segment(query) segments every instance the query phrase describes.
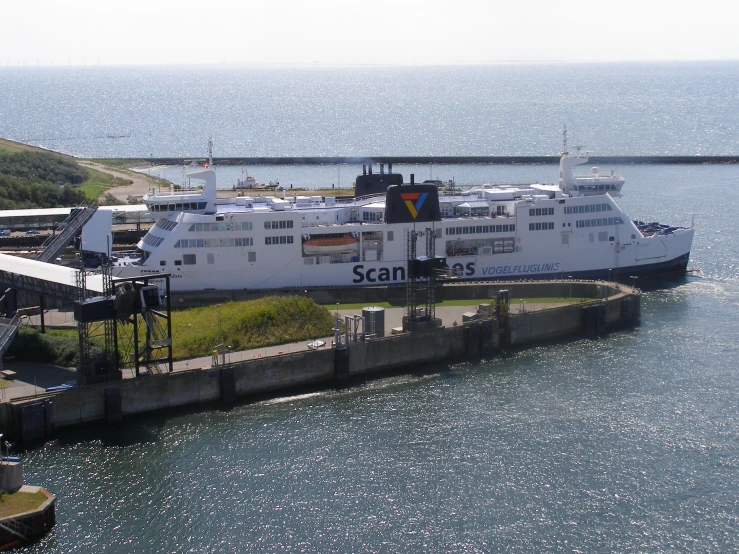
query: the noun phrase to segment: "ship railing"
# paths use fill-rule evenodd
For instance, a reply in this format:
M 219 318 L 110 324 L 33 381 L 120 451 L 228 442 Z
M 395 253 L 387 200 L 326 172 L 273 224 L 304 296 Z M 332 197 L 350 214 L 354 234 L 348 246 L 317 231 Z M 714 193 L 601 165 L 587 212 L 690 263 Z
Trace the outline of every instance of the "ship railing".
M 203 187 L 197 187 L 195 188 L 179 188 L 174 190 L 170 190 L 165 192 L 154 189 L 150 189 L 146 194 L 151 198 L 159 198 L 174 197 L 190 195 L 202 195 L 203 191 Z
M 385 193 L 374 193 L 376 194 L 367 195 L 356 197 L 344 199 L 337 199 L 336 202 L 338 204 L 354 204 L 367 203 L 367 201 L 373 201 L 385 198 Z
M 385 221 L 365 221 L 357 219 L 353 219 L 342 223 L 331 222 L 331 223 L 324 222 L 322 223 L 302 222 L 301 228 L 324 228 L 343 226 L 347 225 L 358 226 L 361 224 L 362 226 L 369 225 L 380 225 L 385 224 Z

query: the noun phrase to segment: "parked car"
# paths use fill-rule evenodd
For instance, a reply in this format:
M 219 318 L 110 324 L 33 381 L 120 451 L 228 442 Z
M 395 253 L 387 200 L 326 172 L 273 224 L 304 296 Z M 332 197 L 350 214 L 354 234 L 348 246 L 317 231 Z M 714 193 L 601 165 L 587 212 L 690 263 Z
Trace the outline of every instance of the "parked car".
M 0 236 L 10 236 L 10 231 L 6 230 L 1 230 L 0 232 Z
M 38 235 L 40 234 L 38 230 L 32 229 L 25 232 L 26 235 Z

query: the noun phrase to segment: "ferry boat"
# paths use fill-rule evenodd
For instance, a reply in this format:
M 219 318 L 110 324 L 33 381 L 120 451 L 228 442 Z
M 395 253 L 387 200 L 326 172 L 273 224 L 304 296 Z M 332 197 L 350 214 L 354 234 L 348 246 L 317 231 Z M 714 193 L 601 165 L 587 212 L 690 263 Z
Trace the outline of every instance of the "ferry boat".
M 137 257 L 118 260 L 113 273 L 120 276 L 170 274 L 172 291 L 297 288 L 402 284 L 406 279 L 408 232 L 415 229 L 433 237 L 436 255 L 441 256 L 449 274 L 464 280 L 570 278 L 593 278 L 624 279 L 686 271 L 694 233 L 692 228 L 631 221 L 607 191 L 567 187 L 566 171 L 583 158 L 563 155 L 559 166 L 563 177 L 559 185 L 537 184 L 510 186 L 484 186 L 441 196 L 435 184 L 404 183 L 403 176 L 381 166 L 379 173 L 365 167 L 356 180 L 354 197 L 282 196 L 217 198 L 215 172 L 210 168 L 188 175 L 205 183 L 200 191 L 149 192 L 143 199 L 151 214 L 160 218 L 138 245 Z M 417 254 L 424 255 L 425 239 Z

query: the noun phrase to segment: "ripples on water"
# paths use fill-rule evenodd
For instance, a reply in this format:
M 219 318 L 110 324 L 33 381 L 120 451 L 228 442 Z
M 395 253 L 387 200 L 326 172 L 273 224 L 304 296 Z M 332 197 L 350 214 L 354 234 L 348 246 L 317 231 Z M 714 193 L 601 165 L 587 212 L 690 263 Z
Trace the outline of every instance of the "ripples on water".
M 735 550 L 737 471 L 739 460 L 736 427 L 735 341 L 713 337 L 710 321 L 728 314 L 720 304 L 707 311 L 689 299 L 689 284 L 646 294 L 643 326 L 596 342 L 581 341 L 532 349 L 489 362 L 437 366 L 415 375 L 392 377 L 345 389 L 257 403 L 229 410 L 134 420 L 123 429 L 66 435 L 27 455 L 30 482 L 42 482 L 59 494 L 59 526 L 35 551 L 98 551 L 104 545 L 118 552 L 366 551 L 615 550 Z M 726 359 L 728 364 L 705 362 Z
M 454 67 L 274 68 L 0 68 L 0 136 L 86 157 L 140 157 L 203 156 L 208 136 L 215 136 L 218 156 L 506 155 L 553 155 L 561 150 L 562 123 L 569 125 L 571 145 L 581 144 L 602 155 L 655 155 L 736 154 L 739 149 L 739 62 L 712 63 L 503 65 Z

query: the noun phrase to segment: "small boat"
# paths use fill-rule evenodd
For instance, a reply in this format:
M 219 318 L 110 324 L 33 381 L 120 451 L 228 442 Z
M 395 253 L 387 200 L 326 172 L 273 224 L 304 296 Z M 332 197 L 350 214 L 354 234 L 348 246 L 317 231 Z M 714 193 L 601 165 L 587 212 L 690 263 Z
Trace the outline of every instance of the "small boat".
M 306 255 L 329 254 L 351 253 L 356 251 L 358 246 L 358 240 L 347 233 L 346 235 L 339 237 L 313 238 L 306 239 L 303 243 L 303 250 Z
M 234 190 L 249 189 L 255 189 L 259 187 L 259 185 L 256 180 L 253 176 L 246 175 L 245 179 L 237 179 L 236 183 L 233 188 Z

